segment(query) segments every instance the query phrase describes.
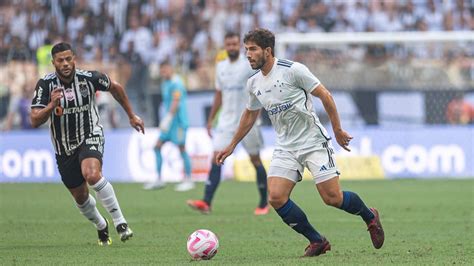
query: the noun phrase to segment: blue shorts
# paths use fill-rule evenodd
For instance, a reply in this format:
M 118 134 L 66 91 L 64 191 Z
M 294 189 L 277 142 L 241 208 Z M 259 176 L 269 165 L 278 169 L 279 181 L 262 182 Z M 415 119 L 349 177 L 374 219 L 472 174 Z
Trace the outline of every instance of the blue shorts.
M 159 138 L 160 141 L 164 143 L 165 142 L 169 141 L 177 145 L 184 145 L 185 143 L 186 138 L 187 128 L 185 128 L 177 126 L 173 126 L 166 132 L 161 132 Z

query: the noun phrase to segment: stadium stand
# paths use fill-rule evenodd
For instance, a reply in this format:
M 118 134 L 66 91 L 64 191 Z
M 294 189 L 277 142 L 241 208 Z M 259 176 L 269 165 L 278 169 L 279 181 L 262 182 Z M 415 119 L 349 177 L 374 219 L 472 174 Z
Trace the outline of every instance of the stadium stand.
M 158 94 L 158 65 L 165 60 L 170 60 L 178 72 L 184 76 L 189 91 L 209 90 L 213 88 L 214 61 L 222 54 L 220 49 L 225 31 L 232 30 L 244 34 L 254 27 L 265 27 L 277 33 L 355 32 L 454 31 L 473 31 L 474 25 L 472 1 L 465 0 L 451 1 L 432 0 L 420 1 L 389 1 L 323 0 L 319 1 L 271 0 L 243 0 L 233 1 L 211 0 L 181 1 L 153 0 L 148 1 L 130 0 L 111 1 L 107 0 L 31 0 L 0 1 L 0 119 L 5 122 L 10 105 L 15 104 L 33 80 L 51 70 L 47 51 L 52 43 L 62 40 L 70 42 L 76 50 L 79 65 L 84 68 L 95 68 L 106 72 L 126 86 L 127 91 L 135 105 L 142 107 L 141 113 L 146 113 L 155 102 L 147 100 L 160 98 L 146 96 Z M 303 49 L 289 50 L 290 59 L 301 61 L 313 60 L 309 66 L 328 80 L 332 88 L 348 86 L 334 73 L 335 67 L 349 58 L 363 63 L 346 66 L 352 69 L 362 66 L 367 76 L 362 76 L 356 70 L 344 82 L 360 79 L 367 85 L 387 80 L 387 72 L 380 71 L 381 62 L 402 62 L 416 58 L 420 64 L 427 63 L 437 69 L 447 68 L 442 62 L 449 62 L 447 73 L 468 81 L 470 88 L 474 78 L 473 61 L 474 49 L 467 45 L 448 53 L 443 50 L 432 50 L 421 47 L 407 51 L 396 46 L 383 45 L 353 46 L 344 53 L 333 53 L 327 50 Z M 114 107 L 105 94 L 102 101 L 107 110 Z M 109 127 L 117 127 L 115 120 L 110 119 Z M 444 110 L 440 110 L 441 118 L 435 121 L 444 121 Z M 16 118 L 13 128 L 22 124 Z M 320 62 L 326 62 L 321 67 L 315 66 Z M 145 99 L 147 105 L 138 105 Z M 389 67 L 397 64 L 384 64 Z

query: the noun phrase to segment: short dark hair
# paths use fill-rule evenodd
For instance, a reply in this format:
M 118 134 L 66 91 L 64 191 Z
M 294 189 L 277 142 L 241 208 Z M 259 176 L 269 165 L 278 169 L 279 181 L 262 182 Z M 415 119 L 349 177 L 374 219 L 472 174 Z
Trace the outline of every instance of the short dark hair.
M 246 43 L 250 41 L 255 42 L 260 48 L 264 49 L 270 46 L 272 55 L 274 56 L 275 39 L 275 35 L 270 31 L 266 29 L 261 28 L 257 28 L 257 29 L 250 31 L 245 35 L 244 39 L 244 43 Z
M 230 31 L 226 32 L 226 33 L 224 37 L 224 39 L 236 37 L 240 39 L 240 35 L 237 33 L 233 31 Z
M 65 42 L 61 42 L 56 44 L 52 47 L 51 54 L 54 58 L 54 55 L 60 52 L 66 51 L 69 50 L 74 54 L 74 52 L 70 44 Z
M 159 64 L 160 67 L 167 66 L 172 66 L 171 61 L 170 62 L 169 58 L 166 59 Z

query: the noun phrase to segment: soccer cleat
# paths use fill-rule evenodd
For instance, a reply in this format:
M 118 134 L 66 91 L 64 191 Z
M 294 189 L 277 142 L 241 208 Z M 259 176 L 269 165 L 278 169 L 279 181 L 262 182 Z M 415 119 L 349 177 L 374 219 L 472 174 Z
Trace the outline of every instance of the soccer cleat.
M 211 210 L 210 206 L 204 201 L 202 200 L 188 200 L 187 203 L 187 205 L 191 207 L 191 208 L 200 212 L 203 214 L 210 214 Z
M 120 238 L 122 242 L 124 242 L 128 240 L 133 236 L 133 232 L 128 226 L 126 223 L 122 223 L 118 225 L 117 225 L 116 229 L 118 234 L 120 235 Z
M 101 246 L 107 246 L 112 244 L 112 241 L 109 235 L 108 227 L 108 223 L 107 219 L 104 218 L 106 222 L 106 226 L 105 228 L 101 230 L 97 230 L 98 232 L 98 245 Z
M 190 181 L 185 181 L 181 183 L 180 183 L 175 187 L 175 191 L 179 192 L 183 192 L 191 190 L 195 188 L 195 186 L 194 182 Z
M 368 228 L 367 231 L 369 231 L 370 235 L 373 245 L 376 249 L 380 249 L 382 246 L 384 242 L 384 231 L 381 224 L 379 215 L 378 211 L 374 208 L 370 208 L 375 217 L 373 218 L 371 222 L 367 224 Z
M 318 256 L 322 254 L 324 254 L 328 251 L 331 250 L 331 246 L 327 239 L 323 237 L 321 242 L 310 243 L 306 248 L 304 253 L 303 257 L 309 257 Z
M 258 216 L 260 215 L 264 215 L 268 214 L 270 209 L 268 205 L 266 205 L 266 206 L 262 208 L 258 207 L 254 210 L 254 215 Z
M 153 182 L 144 184 L 143 188 L 146 190 L 150 190 L 161 189 L 165 187 L 167 185 L 164 182 L 160 181 L 157 181 Z

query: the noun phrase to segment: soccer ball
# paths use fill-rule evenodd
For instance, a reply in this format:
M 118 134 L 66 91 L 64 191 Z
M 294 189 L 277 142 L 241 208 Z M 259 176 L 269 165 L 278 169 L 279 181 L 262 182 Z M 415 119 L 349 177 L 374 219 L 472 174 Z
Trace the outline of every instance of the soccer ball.
M 217 252 L 219 246 L 219 242 L 217 236 L 212 232 L 208 230 L 204 229 L 200 229 L 195 231 L 188 237 L 187 244 L 187 249 L 192 258 L 196 260 L 202 259 L 203 260 L 209 260 L 214 257 Z

